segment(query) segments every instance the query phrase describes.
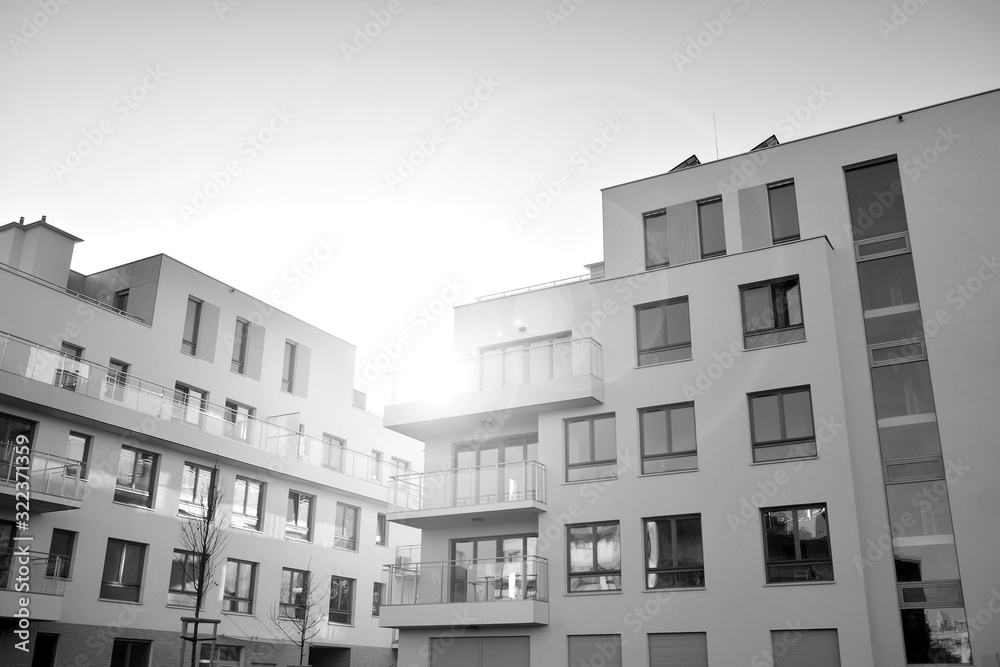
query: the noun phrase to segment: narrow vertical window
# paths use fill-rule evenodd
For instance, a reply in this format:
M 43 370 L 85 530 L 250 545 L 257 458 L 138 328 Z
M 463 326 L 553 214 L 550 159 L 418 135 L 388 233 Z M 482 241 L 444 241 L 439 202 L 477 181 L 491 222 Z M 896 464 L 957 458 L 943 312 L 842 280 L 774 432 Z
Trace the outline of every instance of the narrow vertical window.
M 698 207 L 699 230 L 701 246 L 701 257 L 706 258 L 725 255 L 726 251 L 725 235 L 722 204 L 722 198 L 718 197 L 710 200 L 699 202 Z
M 778 243 L 796 240 L 800 237 L 794 181 L 785 182 L 768 185 L 768 199 L 773 243 Z
M 296 351 L 296 344 L 286 340 L 284 350 L 282 378 L 281 390 L 291 393 L 293 388 Z
M 189 296 L 187 305 L 182 340 L 181 351 L 190 355 L 196 355 L 197 346 L 198 332 L 200 323 L 202 302 Z
M 239 374 L 245 374 L 246 370 L 247 350 L 249 335 L 249 322 L 237 317 L 235 326 L 233 351 L 231 363 L 231 370 Z

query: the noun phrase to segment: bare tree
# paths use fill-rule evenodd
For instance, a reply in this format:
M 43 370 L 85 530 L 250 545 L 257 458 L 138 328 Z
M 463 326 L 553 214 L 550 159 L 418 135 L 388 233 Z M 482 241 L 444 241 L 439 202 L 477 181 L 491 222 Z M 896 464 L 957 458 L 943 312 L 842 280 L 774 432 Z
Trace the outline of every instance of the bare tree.
M 303 666 L 307 647 L 307 643 L 321 631 L 321 625 L 326 618 L 321 605 L 325 595 L 320 581 L 314 580 L 310 559 L 301 581 L 297 581 L 293 571 L 286 586 L 286 582 L 282 580 L 282 599 L 277 603 L 272 605 L 269 615 L 270 619 L 289 640 L 299 647 L 299 664 Z
M 225 486 L 225 479 L 220 477 L 216 467 L 207 485 L 201 484 L 197 473 L 194 481 L 193 502 L 187 503 L 185 509 L 186 518 L 181 520 L 179 540 L 183 549 L 189 553 L 193 562 L 184 561 L 179 568 L 185 591 L 190 591 L 194 599 L 194 618 L 200 618 L 203 603 L 209 591 L 217 584 L 216 573 L 229 540 L 229 515 L 222 503 L 222 494 L 218 491 Z M 198 653 L 198 626 L 196 622 L 192 639 L 191 667 L 197 667 Z M 174 568 L 179 567 L 175 561 Z

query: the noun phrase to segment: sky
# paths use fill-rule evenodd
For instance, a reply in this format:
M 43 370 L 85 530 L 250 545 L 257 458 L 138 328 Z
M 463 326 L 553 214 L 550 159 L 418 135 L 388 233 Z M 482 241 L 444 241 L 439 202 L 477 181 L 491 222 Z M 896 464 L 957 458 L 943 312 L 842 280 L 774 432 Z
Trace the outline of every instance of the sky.
M 503 2 L 444 0 L 3 0 L 0 4 L 0 80 L 6 93 L 0 123 L 0 223 L 41 218 L 79 237 L 73 268 L 86 274 L 162 252 L 358 346 L 358 381 L 377 410 L 389 397 L 389 372 L 421 366 L 451 350 L 451 307 L 484 295 L 584 274 L 584 265 L 603 260 L 600 189 L 667 171 L 694 153 L 704 162 L 745 152 L 772 134 L 784 142 L 1000 87 L 1000 4 L 993 0 L 841 0 L 837 2 L 740 0 L 510 0 Z

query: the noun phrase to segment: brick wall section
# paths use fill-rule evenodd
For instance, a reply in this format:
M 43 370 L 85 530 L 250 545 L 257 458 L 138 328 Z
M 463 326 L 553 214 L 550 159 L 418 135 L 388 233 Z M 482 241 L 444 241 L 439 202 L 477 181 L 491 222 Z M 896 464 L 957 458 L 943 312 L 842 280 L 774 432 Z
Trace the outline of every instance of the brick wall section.
M 115 638 L 153 641 L 151 667 L 178 667 L 180 646 L 179 632 L 157 631 L 126 628 L 109 628 L 76 624 L 36 622 L 32 624 L 29 646 L 34 646 L 35 631 L 59 635 L 55 667 L 108 667 L 111 662 L 112 648 Z M 313 658 L 312 667 L 389 667 L 395 660 L 395 651 L 387 648 L 353 646 L 330 650 L 319 647 L 307 660 Z M 217 643 L 244 646 L 242 653 L 242 666 L 247 667 L 257 664 L 284 667 L 298 665 L 298 647 L 289 644 L 263 643 L 263 655 L 251 655 L 251 642 L 225 638 Z M 13 633 L 15 627 L 2 618 L 0 628 L 0 665 L 7 667 L 31 667 L 31 654 L 15 649 L 14 644 L 20 640 Z

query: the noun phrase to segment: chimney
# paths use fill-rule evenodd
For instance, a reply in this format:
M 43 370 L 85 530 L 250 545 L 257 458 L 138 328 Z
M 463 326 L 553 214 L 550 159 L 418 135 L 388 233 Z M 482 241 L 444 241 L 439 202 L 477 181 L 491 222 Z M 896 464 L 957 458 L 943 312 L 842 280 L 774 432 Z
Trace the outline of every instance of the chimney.
M 42 223 L 46 223 L 46 215 L 42 215 L 41 217 L 41 221 Z
M 19 224 L 23 226 L 24 222 L 24 216 L 21 216 L 19 222 Z

